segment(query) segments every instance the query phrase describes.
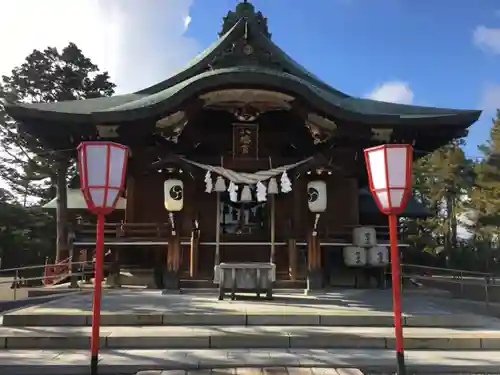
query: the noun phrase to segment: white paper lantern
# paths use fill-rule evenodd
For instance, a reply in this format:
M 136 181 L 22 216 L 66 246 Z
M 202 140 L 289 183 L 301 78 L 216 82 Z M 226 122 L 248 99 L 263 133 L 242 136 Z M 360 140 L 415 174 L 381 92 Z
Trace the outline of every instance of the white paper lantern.
M 183 210 L 183 197 L 184 199 L 183 183 L 181 180 L 175 179 L 170 179 L 165 181 L 164 186 L 164 201 L 165 207 L 168 211 L 173 212 L 177 212 Z
M 249 186 L 247 185 L 245 185 L 242 190 L 240 200 L 242 202 L 251 202 L 252 200 L 252 194 Z
M 216 180 L 215 185 L 213 190 L 216 192 L 225 192 L 226 190 L 226 185 L 224 179 L 220 176 L 218 176 Z
M 376 236 L 376 230 L 372 227 L 358 227 L 353 230 L 353 243 L 355 246 L 366 247 L 371 247 L 375 246 L 377 241 Z
M 360 247 L 352 246 L 348 246 L 343 249 L 343 256 L 345 264 L 350 267 L 359 267 L 367 265 L 367 253 L 366 249 Z
M 382 246 L 374 246 L 376 247 L 371 247 L 368 251 L 368 263 L 373 266 L 384 266 L 388 264 L 389 264 L 389 253 L 387 248 Z
M 269 181 L 267 190 L 267 194 L 278 194 L 279 192 L 278 185 L 276 180 L 277 179 L 273 177 L 269 179 Z
M 128 147 L 112 142 L 105 142 L 97 141 L 95 142 L 82 142 L 78 147 L 78 168 L 80 176 L 80 182 L 81 190 L 90 211 L 96 214 L 106 214 L 112 211 L 115 207 L 117 203 L 124 185 L 128 155 Z
M 310 181 L 307 186 L 308 202 L 308 206 L 311 212 L 317 213 L 318 212 L 324 212 L 327 208 L 327 191 L 326 182 L 319 180 L 314 181 Z
M 412 189 L 412 162 L 413 150 L 411 145 L 405 144 L 387 144 L 369 148 L 364 150 L 366 164 L 369 180 L 370 190 L 379 208 L 383 213 L 397 215 L 403 212 Z

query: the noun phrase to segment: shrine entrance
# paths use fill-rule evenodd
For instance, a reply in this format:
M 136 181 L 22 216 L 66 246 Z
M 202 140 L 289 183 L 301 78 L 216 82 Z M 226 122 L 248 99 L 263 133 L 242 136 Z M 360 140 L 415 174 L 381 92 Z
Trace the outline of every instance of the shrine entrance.
M 267 262 L 270 260 L 271 214 L 270 205 L 266 202 L 258 202 L 256 199 L 249 202 L 232 202 L 229 197 L 229 194 L 223 194 L 219 196 L 220 202 L 219 222 L 220 238 L 220 262 Z M 227 243 L 235 243 L 235 245 L 224 245 Z

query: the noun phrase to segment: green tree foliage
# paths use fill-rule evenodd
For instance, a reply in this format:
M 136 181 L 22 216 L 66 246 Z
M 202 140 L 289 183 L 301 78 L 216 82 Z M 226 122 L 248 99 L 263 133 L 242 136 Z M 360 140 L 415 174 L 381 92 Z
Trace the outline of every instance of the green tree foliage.
M 99 72 L 98 66 L 92 63 L 75 44 L 71 43 L 61 51 L 51 47 L 42 51 L 34 50 L 20 66 L 14 68 L 9 76 L 3 76 L 0 85 L 0 98 L 15 102 L 27 102 L 32 103 L 53 102 L 78 99 L 85 99 L 113 95 L 115 86 L 110 80 L 107 72 Z M 0 105 L 0 162 L 3 166 L 0 170 L 0 177 L 4 179 L 13 193 L 18 196 L 38 197 L 45 201 L 54 197 L 56 183 L 55 164 L 62 157 L 68 159 L 71 153 L 64 153 L 50 152 L 36 139 L 25 135 L 21 137 L 17 131 L 17 124 L 4 111 Z
M 43 227 L 48 215 L 33 208 L 27 208 L 27 198 L 39 198 L 39 203 L 43 203 L 53 198 L 57 194 L 62 203 L 57 211 L 57 255 L 67 251 L 67 227 L 66 190 L 67 180 L 74 176 L 74 150 L 50 150 L 36 138 L 18 132 L 18 124 L 7 115 L 0 100 L 0 179 L 7 184 L 12 195 L 2 203 L 2 209 L 7 218 L 20 225 L 24 223 L 25 232 L 16 230 L 9 231 L 8 237 L 0 237 L 0 246 L 6 252 L 18 249 L 33 249 L 36 244 L 35 238 L 36 228 Z M 34 50 L 20 66 L 14 68 L 9 76 L 3 76 L 0 83 L 0 98 L 11 102 L 42 103 L 109 96 L 113 94 L 115 86 L 110 80 L 107 72 L 100 72 L 97 67 L 75 44 L 71 43 L 60 51 L 55 48 L 49 47 L 42 51 Z M 41 232 L 39 238 L 46 242 L 37 245 L 40 250 L 51 239 L 46 237 L 48 232 Z M 50 126 L 50 124 L 33 124 L 40 126 Z
M 450 259 L 454 249 L 458 248 L 460 241 L 457 231 L 462 224 L 459 219 L 466 209 L 466 202 L 475 179 L 473 162 L 466 158 L 461 146 L 463 145 L 463 141 L 455 141 L 418 160 L 414 167 L 414 189 L 416 197 L 431 211 L 432 216 L 423 220 L 408 220 L 406 224 L 414 235 L 410 236 L 414 246 L 436 255 L 440 253 L 446 259 Z
M 37 207 L 24 207 L 17 202 L 12 194 L 4 189 L 0 189 L 0 256 L 3 268 L 11 268 L 23 265 L 43 262 L 44 258 L 47 256 L 53 257 L 53 248 L 52 244 L 55 237 L 55 227 L 53 218 L 46 212 Z

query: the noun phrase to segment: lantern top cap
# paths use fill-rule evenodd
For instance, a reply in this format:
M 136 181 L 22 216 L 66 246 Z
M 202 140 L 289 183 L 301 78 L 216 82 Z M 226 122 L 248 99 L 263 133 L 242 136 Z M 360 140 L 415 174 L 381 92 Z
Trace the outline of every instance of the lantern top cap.
M 364 152 L 368 152 L 375 151 L 382 149 L 391 148 L 399 148 L 397 149 L 406 148 L 411 148 L 413 147 L 409 144 L 381 144 L 383 145 L 379 145 L 364 149 Z
M 124 149 L 128 149 L 128 147 L 122 144 L 111 141 L 82 141 L 77 147 L 77 149 L 81 149 L 82 147 L 91 146 L 110 146 Z

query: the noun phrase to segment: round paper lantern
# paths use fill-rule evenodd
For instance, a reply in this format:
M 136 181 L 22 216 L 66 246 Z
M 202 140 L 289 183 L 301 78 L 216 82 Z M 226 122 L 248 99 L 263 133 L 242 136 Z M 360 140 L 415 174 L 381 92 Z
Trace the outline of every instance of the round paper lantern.
M 164 201 L 165 207 L 168 211 L 173 212 L 177 212 L 183 209 L 184 192 L 183 185 L 183 181 L 176 179 L 170 179 L 165 181 L 164 186 Z
M 307 185 L 308 202 L 308 206 L 310 211 L 316 213 L 324 212 L 327 208 L 327 191 L 326 182 L 319 180 L 314 181 L 310 181 Z

